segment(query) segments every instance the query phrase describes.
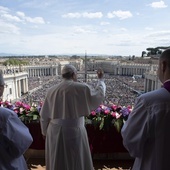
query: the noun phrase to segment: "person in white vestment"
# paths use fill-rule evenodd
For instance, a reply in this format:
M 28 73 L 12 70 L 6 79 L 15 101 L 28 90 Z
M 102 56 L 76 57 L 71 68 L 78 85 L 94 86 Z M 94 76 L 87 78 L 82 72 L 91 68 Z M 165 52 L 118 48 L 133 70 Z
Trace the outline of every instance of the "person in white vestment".
M 40 112 L 40 120 L 41 128 L 43 136 L 46 136 L 46 144 L 45 148 L 46 158 L 46 170 L 93 170 L 93 164 L 90 151 L 87 133 L 85 127 L 84 116 L 88 116 L 92 110 L 97 108 L 101 103 L 105 97 L 106 86 L 102 78 L 104 74 L 102 70 L 98 70 L 97 74 L 99 79 L 97 85 L 95 89 L 90 88 L 86 83 L 77 82 L 77 71 L 75 67 L 69 64 L 68 64 L 63 67 L 62 71 L 62 75 L 63 79 L 61 83 L 56 85 L 49 89 L 46 95 L 45 100 Z
M 31 144 L 33 140 L 28 128 L 26 127 L 18 117 L 16 113 L 9 109 L 8 108 L 0 107 L 0 170 L 28 170 L 28 168 L 25 159 L 23 155 L 27 149 L 28 149 Z M 5 83 L 3 77 L 2 72 L 1 70 L 0 77 L 0 96 L 4 95 L 3 94 L 4 88 Z
M 170 49 L 167 49 L 160 55 L 157 73 L 159 79 L 162 84 L 162 87 L 156 90 L 148 92 L 139 96 L 136 100 L 135 105 L 133 110 L 129 116 L 121 131 L 123 139 L 123 143 L 126 148 L 129 152 L 131 156 L 135 158 L 135 160 L 132 170 L 166 170 L 170 169 Z

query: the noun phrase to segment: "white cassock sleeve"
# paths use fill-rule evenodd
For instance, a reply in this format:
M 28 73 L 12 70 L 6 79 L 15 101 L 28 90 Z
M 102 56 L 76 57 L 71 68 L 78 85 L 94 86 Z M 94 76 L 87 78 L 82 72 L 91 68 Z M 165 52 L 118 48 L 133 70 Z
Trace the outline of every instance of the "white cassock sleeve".
M 91 93 L 89 95 L 87 90 L 87 96 L 86 94 L 87 99 L 89 102 L 89 106 L 91 110 L 96 109 L 96 107 L 98 107 L 101 102 L 102 98 L 104 100 L 105 95 L 106 91 L 106 86 L 103 80 L 98 80 L 97 87 L 96 85 L 95 89 L 91 89 L 89 92 Z
M 147 138 L 148 124 L 149 115 L 147 112 L 146 107 L 144 103 L 144 99 L 139 97 L 136 100 L 134 109 L 133 109 L 128 118 L 128 119 L 123 126 L 121 132 L 123 139 L 123 143 L 125 147 L 129 152 L 129 154 L 133 157 L 139 157 L 142 155 L 142 151 Z
M 12 159 L 18 158 L 19 157 L 28 149 L 31 144 L 33 140 L 31 134 L 30 134 L 28 129 L 21 121 L 15 113 L 9 115 L 8 119 L 3 126 L 3 128 L 0 134 L 0 141 L 1 149 L 3 149 L 3 156 L 7 156 L 9 160 Z

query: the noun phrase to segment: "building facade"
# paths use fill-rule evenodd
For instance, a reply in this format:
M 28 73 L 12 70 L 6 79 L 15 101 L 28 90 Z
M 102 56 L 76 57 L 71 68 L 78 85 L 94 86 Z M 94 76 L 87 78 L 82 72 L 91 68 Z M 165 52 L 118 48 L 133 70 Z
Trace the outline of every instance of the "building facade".
M 28 93 L 28 78 L 31 77 L 35 77 L 54 76 L 58 77 L 58 75 L 61 75 L 61 71 L 64 65 L 66 64 L 70 64 L 74 65 L 77 69 L 80 77 L 84 77 L 84 74 L 89 72 L 89 73 L 88 77 L 91 78 L 95 77 L 96 71 L 99 67 L 103 69 L 105 73 L 113 75 L 126 76 L 133 76 L 137 75 L 141 76 L 145 79 L 144 92 L 146 92 L 154 90 L 162 86 L 158 79 L 156 75 L 156 72 L 158 65 L 154 63 L 151 64 L 141 63 L 122 62 L 119 60 L 112 60 L 108 59 L 104 60 L 89 60 L 87 64 L 87 72 L 85 72 L 85 68 L 83 60 L 79 59 L 77 60 L 63 60 L 59 61 L 53 65 L 51 63 L 49 64 L 41 65 L 41 63 L 38 65 L 17 66 L 9 67 L 1 66 L 0 68 L 3 72 L 6 85 L 3 97 L 4 100 L 13 100 L 18 99 L 24 94 Z

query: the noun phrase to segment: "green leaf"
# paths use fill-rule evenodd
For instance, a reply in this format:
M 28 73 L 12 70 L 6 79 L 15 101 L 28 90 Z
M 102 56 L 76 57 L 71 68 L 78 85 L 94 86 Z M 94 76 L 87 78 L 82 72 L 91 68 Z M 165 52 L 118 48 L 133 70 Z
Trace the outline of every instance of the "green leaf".
M 116 119 L 114 123 L 114 125 L 117 131 L 120 132 L 123 125 L 123 120 L 121 119 Z
M 101 118 L 101 123 L 100 123 L 99 127 L 100 131 L 103 127 L 104 125 L 104 117 Z
M 38 119 L 38 115 L 33 115 L 33 120 L 37 120 Z
M 23 116 L 21 116 L 19 117 L 21 121 L 24 121 L 25 119 L 25 117 Z
M 25 116 L 32 117 L 34 115 L 31 113 L 29 113 Z
M 96 127 L 98 123 L 97 118 L 93 118 L 92 121 L 93 125 Z
M 97 121 L 99 122 L 103 119 L 100 117 L 101 116 L 97 117 Z

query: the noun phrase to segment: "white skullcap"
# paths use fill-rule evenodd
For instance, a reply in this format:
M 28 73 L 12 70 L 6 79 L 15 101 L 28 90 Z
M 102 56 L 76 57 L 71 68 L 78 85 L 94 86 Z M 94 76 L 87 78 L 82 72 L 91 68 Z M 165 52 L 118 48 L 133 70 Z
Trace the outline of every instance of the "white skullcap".
M 76 69 L 73 65 L 67 64 L 63 67 L 61 74 L 62 72 L 62 75 L 68 73 L 75 73 L 76 71 Z
M 3 76 L 2 70 L 0 70 L 0 85 L 5 85 L 4 79 Z

